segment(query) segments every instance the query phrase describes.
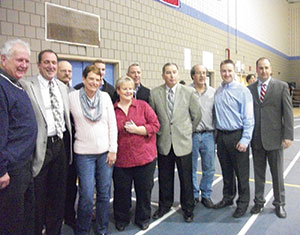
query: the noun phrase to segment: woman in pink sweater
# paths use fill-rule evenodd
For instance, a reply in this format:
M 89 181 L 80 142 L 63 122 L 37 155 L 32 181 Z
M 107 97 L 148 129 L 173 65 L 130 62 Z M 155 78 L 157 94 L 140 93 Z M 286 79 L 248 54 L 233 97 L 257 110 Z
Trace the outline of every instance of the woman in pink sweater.
M 101 84 L 100 73 L 99 69 L 94 64 L 86 67 L 83 73 L 83 81 L 84 87 L 69 94 L 70 108 L 74 120 L 75 126 L 74 158 L 79 180 L 79 200 L 76 227 L 76 234 L 88 234 L 91 226 L 93 206 L 93 198 L 96 179 L 97 200 L 96 198 L 96 214 L 97 234 L 105 234 L 108 232 L 109 216 L 109 205 L 113 166 L 116 160 L 117 144 L 117 128 L 115 115 L 113 105 L 109 96 L 106 92 L 102 92 L 98 89 Z

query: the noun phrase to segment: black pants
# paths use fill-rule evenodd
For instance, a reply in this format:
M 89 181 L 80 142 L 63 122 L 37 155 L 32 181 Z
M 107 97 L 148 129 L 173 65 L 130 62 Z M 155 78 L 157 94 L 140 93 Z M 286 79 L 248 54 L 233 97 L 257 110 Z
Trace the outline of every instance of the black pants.
M 151 194 L 154 184 L 153 180 L 153 176 L 156 164 L 156 160 L 152 161 L 152 162 L 142 166 L 127 168 L 114 167 L 113 175 L 114 189 L 114 199 L 113 203 L 114 213 L 114 217 L 117 222 L 129 223 L 130 219 L 129 211 L 131 206 L 131 194 L 132 182 L 134 182 L 134 186 L 137 200 L 136 202 L 135 217 L 135 224 L 143 224 L 149 222 L 151 215 Z
M 159 210 L 169 210 L 173 204 L 174 198 L 174 174 L 175 162 L 177 166 L 180 183 L 180 201 L 182 209 L 185 214 L 189 216 L 193 213 L 194 205 L 193 187 L 192 180 L 192 153 L 184 156 L 177 157 L 174 152 L 172 147 L 170 151 L 167 156 L 159 154 L 158 157 L 159 183 Z
M 224 132 L 218 131 L 217 142 L 217 153 L 220 163 L 222 171 L 223 181 L 223 199 L 226 201 L 233 201 L 236 194 L 236 177 L 238 182 L 238 189 L 239 197 L 237 201 L 237 206 L 245 210 L 248 207 L 250 198 L 249 181 L 249 147 L 246 152 L 239 152 L 236 148 L 237 144 L 241 138 L 242 134 L 242 130 L 238 130 L 236 131 L 229 132 Z
M 34 233 L 34 191 L 32 173 L 31 162 L 27 162 L 26 165 L 19 169 L 8 172 L 10 177 L 10 181 L 9 185 L 5 188 L 0 190 L 0 234 L 3 235 L 11 234 L 18 235 L 30 235 Z
M 66 187 L 67 161 L 64 147 L 64 143 L 61 139 L 54 142 L 50 142 L 48 137 L 48 140 L 46 154 L 43 166 L 41 170 L 38 175 L 34 178 L 35 192 L 35 197 L 36 201 L 35 206 L 35 234 L 38 235 L 42 234 L 43 227 L 46 226 L 46 233 L 51 235 L 60 234 L 64 213 Z

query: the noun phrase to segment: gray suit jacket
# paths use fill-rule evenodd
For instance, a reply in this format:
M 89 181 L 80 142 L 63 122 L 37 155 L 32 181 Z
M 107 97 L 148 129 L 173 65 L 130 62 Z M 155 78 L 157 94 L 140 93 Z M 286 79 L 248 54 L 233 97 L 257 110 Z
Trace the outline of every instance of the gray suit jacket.
M 166 90 L 166 86 L 162 85 L 151 90 L 149 103 L 156 113 L 158 117 L 161 126 L 159 132 L 157 133 L 157 137 L 158 152 L 163 155 L 168 155 L 172 146 L 176 156 L 183 156 L 188 154 L 192 152 L 192 134 L 201 119 L 201 115 L 200 106 L 193 88 L 185 86 L 178 84 L 176 92 L 172 119 L 170 119 L 167 108 Z
M 257 88 L 258 84 L 258 81 L 248 86 L 252 94 L 254 106 L 255 124 L 252 140 L 252 148 L 257 149 L 263 148 L 268 151 L 280 149 L 282 145 L 282 139 L 288 139 L 293 140 L 293 114 L 291 97 L 290 96 L 287 83 L 272 78 L 269 83 L 265 96 L 263 103 L 260 102 Z
M 38 175 L 43 165 L 45 157 L 47 145 L 47 126 L 45 113 L 45 109 L 42 96 L 39 82 L 36 75 L 35 77 L 24 78 L 20 80 L 20 82 L 24 89 L 27 93 L 31 101 L 35 114 L 38 125 L 38 133 L 34 155 L 33 160 L 33 175 L 34 177 Z M 62 96 L 64 105 L 64 114 L 67 131 L 69 131 L 70 139 L 71 144 L 72 142 L 72 135 L 70 118 L 70 114 L 68 94 L 68 89 L 66 85 L 61 82 L 58 79 L 56 80 Z M 70 164 L 72 161 L 72 145 L 70 144 L 70 159 Z

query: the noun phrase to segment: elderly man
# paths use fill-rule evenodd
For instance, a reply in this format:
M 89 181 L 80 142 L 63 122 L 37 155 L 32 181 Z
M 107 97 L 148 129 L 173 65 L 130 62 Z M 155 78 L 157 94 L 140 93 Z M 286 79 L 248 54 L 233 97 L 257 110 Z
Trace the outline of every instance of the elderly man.
M 168 63 L 163 66 L 162 73 L 162 77 L 166 83 L 151 90 L 150 100 L 150 104 L 156 113 L 158 117 L 161 127 L 157 137 L 158 155 L 159 185 L 159 209 L 153 214 L 153 218 L 157 219 L 161 217 L 169 211 L 173 203 L 174 197 L 174 167 L 176 162 L 179 176 L 181 192 L 180 199 L 181 207 L 183 211 L 184 220 L 188 223 L 193 221 L 194 199 L 193 195 L 192 172 L 192 134 L 201 119 L 201 110 L 195 94 L 195 90 L 190 87 L 178 84 L 178 66 L 174 63 Z
M 132 78 L 135 84 L 134 97 L 134 98 L 146 101 L 148 103 L 149 103 L 150 89 L 149 89 L 145 87 L 141 84 L 141 69 L 139 65 L 140 64 L 131 64 L 128 68 L 127 75 Z
M 58 63 L 57 78 L 67 86 L 68 86 L 69 90 L 69 92 L 76 90 L 71 86 L 70 82 L 72 79 L 72 66 L 68 61 L 64 60 L 63 60 Z
M 287 148 L 292 144 L 293 136 L 293 116 L 292 103 L 287 83 L 271 78 L 272 70 L 270 60 L 263 57 L 257 60 L 256 65 L 256 69 L 258 76 L 258 81 L 248 87 L 253 95 L 254 103 L 255 125 L 251 146 L 253 153 L 255 184 L 255 204 L 251 211 L 252 214 L 256 214 L 262 211 L 265 203 L 264 194 L 265 179 L 266 165 L 268 161 L 272 177 L 274 197 L 273 205 L 275 206 L 275 213 L 280 218 L 286 218 L 287 214 L 284 208 L 285 204 L 285 195 L 283 173 L 283 149 Z
M 234 73 L 235 67 L 233 60 L 223 60 L 220 65 L 220 71 L 223 82 L 221 86 L 216 90 L 214 104 L 216 116 L 216 127 L 218 131 L 217 136 L 217 153 L 222 170 L 223 180 L 223 199 L 215 205 L 216 210 L 233 204 L 233 201 L 236 195 L 236 177 L 238 182 L 238 189 L 239 197 L 237 201 L 237 207 L 232 217 L 238 218 L 244 215 L 247 210 L 250 201 L 249 178 L 249 144 L 251 140 L 254 126 L 253 101 L 252 96 L 248 89 L 245 86 L 234 80 L 235 72 Z
M 67 167 L 68 161 L 71 162 L 72 160 L 71 156 L 66 156 L 65 148 L 70 148 L 69 152 L 72 153 L 71 147 L 68 143 L 72 143 L 71 136 L 71 130 L 70 113 L 68 99 L 68 88 L 61 82 L 55 78 L 57 71 L 57 57 L 56 53 L 48 49 L 40 52 L 38 56 L 38 63 L 39 75 L 21 80 L 24 88 L 30 97 L 38 124 L 38 136 L 36 146 L 35 155 L 33 159 L 33 172 L 35 188 L 35 234 L 41 234 L 45 225 L 47 234 L 60 234 L 64 212 L 66 187 Z
M 215 89 L 208 85 L 206 82 L 207 69 L 203 65 L 197 64 L 192 67 L 191 72 L 191 77 L 193 81 L 191 85 L 197 92 L 197 97 L 201 108 L 202 118 L 201 122 L 198 125 L 193 135 L 193 150 L 192 154 L 193 164 L 193 184 L 195 203 L 196 205 L 199 201 L 199 193 L 201 190 L 201 201 L 203 205 L 207 208 L 213 208 L 214 204 L 210 198 L 212 190 L 212 184 L 214 176 L 215 168 L 215 148 L 214 133 L 215 127 L 214 125 L 213 110 Z M 197 173 L 198 159 L 199 153 L 201 157 L 202 173 L 202 177 L 200 187 L 197 180 Z
M 34 149 L 37 136 L 37 125 L 33 109 L 29 98 L 18 81 L 25 75 L 29 66 L 30 58 L 30 49 L 28 44 L 18 39 L 14 40 L 6 41 L 1 49 L 0 82 L 0 121 L 1 125 L 0 132 L 0 234 L 33 234 L 34 230 L 33 226 L 34 218 L 34 204 L 33 181 L 31 168 L 32 156 Z

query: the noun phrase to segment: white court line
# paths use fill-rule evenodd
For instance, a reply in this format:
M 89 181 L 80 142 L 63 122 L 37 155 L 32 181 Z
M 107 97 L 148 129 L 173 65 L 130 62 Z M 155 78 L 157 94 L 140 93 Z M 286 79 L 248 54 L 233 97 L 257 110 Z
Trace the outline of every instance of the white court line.
M 238 234 L 239 235 L 245 235 L 250 228 L 253 224 L 257 218 L 259 214 L 254 214 L 256 215 L 252 215 L 247 222 L 243 227 Z M 300 155 L 300 151 L 298 151 L 297 155 L 295 157 L 289 165 L 284 172 L 284 176 L 283 177 L 285 178 L 292 168 L 298 159 L 299 159 Z M 273 195 L 273 190 L 272 188 L 266 197 L 266 200 L 265 205 L 269 202 Z

